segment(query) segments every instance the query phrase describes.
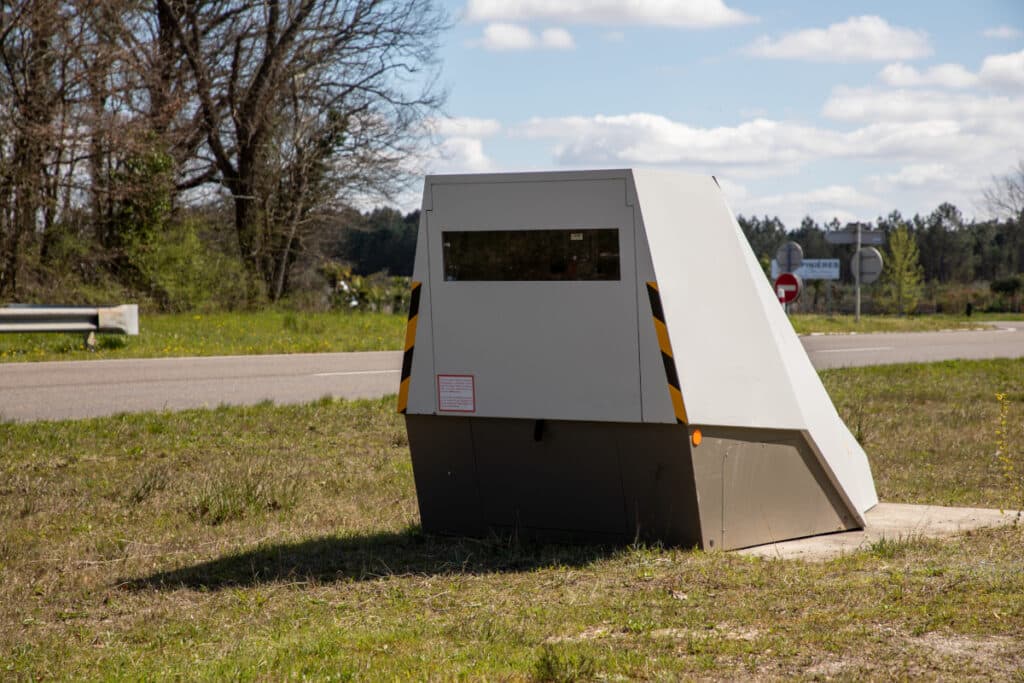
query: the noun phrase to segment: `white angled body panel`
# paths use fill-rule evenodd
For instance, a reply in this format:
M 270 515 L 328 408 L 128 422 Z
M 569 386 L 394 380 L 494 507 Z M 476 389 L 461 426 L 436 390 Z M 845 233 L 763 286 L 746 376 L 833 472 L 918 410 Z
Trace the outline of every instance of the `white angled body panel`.
M 760 270 L 752 273 L 746 258 L 749 247 L 735 223 L 713 178 L 634 170 L 639 205 L 659 287 L 689 421 L 695 424 L 801 429 L 803 424 L 796 398 L 769 332 L 766 308 L 760 294 L 771 290 Z
M 690 423 L 751 428 L 797 429 L 808 433 L 830 475 L 855 509 L 862 513 L 878 502 L 867 457 L 839 416 L 720 191 L 714 179 L 636 169 L 637 199 L 660 290 L 683 396 Z

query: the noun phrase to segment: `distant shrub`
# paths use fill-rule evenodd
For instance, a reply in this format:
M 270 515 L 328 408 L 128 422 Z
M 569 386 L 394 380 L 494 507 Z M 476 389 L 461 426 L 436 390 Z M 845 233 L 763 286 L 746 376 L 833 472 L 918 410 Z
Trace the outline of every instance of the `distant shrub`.
M 1019 275 L 1006 278 L 994 280 L 990 283 L 990 288 L 993 293 L 1012 296 L 1018 293 L 1024 285 Z
M 999 312 L 1020 311 L 1020 298 L 1024 285 L 1024 281 L 1020 275 L 994 280 L 990 283 L 990 290 L 995 295 L 995 299 L 987 309 Z
M 129 261 L 138 271 L 142 279 L 142 285 L 157 302 L 161 309 L 168 312 L 220 309 L 235 309 L 243 307 L 253 298 L 252 286 L 240 260 L 214 250 L 200 238 L 196 224 L 192 222 L 184 222 L 133 239 L 125 248 Z
M 364 276 L 355 274 L 351 268 L 334 262 L 328 262 L 320 267 L 321 274 L 327 281 L 332 294 L 332 307 L 341 310 L 357 310 L 388 313 L 404 313 L 409 310 L 411 278 L 402 276 L 392 276 L 384 271 Z
M 969 302 L 975 310 L 987 310 L 995 299 L 986 283 L 978 282 L 967 284 L 930 282 L 926 288 L 923 303 L 919 308 L 923 312 L 931 312 L 949 314 L 964 314 Z

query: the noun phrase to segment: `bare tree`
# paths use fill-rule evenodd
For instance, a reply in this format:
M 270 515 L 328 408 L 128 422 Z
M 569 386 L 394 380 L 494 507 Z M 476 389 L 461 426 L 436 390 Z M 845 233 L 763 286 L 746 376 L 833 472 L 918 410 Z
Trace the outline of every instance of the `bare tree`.
M 984 192 L 985 203 L 988 209 L 998 217 L 1013 220 L 1024 221 L 1024 159 L 1018 162 L 1017 167 L 1005 175 L 993 177 L 992 186 Z
M 118 249 L 137 231 L 159 230 L 176 191 L 175 181 L 179 173 L 196 154 L 203 137 L 196 129 L 189 91 L 190 76 L 167 19 L 150 0 L 77 0 L 83 28 L 77 44 L 81 57 L 81 91 L 78 118 L 81 130 L 88 140 L 85 156 L 89 166 L 89 180 L 82 192 L 91 198 L 91 216 L 97 241 L 106 249 Z
M 0 90 L 9 119 L 5 124 L 2 146 L 3 166 L 0 178 L 0 261 L 0 294 L 17 294 L 19 273 L 27 243 L 34 238 L 41 222 L 53 215 L 47 204 L 47 186 L 55 174 L 49 163 L 55 141 L 54 124 L 58 92 L 54 71 L 57 61 L 61 6 L 57 1 L 39 2 L 25 1 L 0 5 Z
M 306 110 L 300 98 L 301 84 L 297 78 L 287 84 L 288 92 L 262 173 L 256 183 L 261 195 L 261 228 L 260 243 L 264 245 L 262 270 L 269 275 L 268 294 L 273 301 L 279 300 L 285 292 L 292 264 L 305 248 L 309 233 L 317 224 L 317 209 L 329 205 L 333 193 L 329 182 L 332 177 L 329 166 L 335 136 L 342 132 L 338 126 L 324 125 L 317 113 Z
M 422 121 L 439 108 L 442 100 L 434 81 L 436 40 L 444 25 L 444 15 L 428 0 L 209 0 L 193 2 L 156 1 L 159 12 L 173 30 L 187 61 L 196 95 L 199 126 L 206 138 L 185 184 L 218 183 L 231 196 L 238 249 L 251 273 L 263 281 L 272 297 L 281 295 L 300 227 L 315 207 L 331 196 L 370 191 L 387 194 L 403 179 L 404 163 L 422 139 Z

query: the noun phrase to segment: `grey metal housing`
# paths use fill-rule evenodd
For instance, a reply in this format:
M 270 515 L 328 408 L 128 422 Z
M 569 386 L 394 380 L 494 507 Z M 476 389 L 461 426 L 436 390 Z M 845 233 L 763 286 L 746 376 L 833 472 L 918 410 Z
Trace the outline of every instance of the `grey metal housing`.
M 427 177 L 414 271 L 414 309 L 410 316 L 398 409 L 405 414 L 423 529 L 428 532 L 479 535 L 493 530 L 525 536 L 617 542 L 639 540 L 723 550 L 862 527 L 864 512 L 878 502 L 866 456 L 840 420 L 712 178 L 624 170 L 606 171 Z M 536 231 L 538 244 L 548 245 L 557 230 L 572 231 L 572 240 L 617 234 L 616 263 L 590 279 L 565 277 L 562 263 L 533 270 L 533 282 L 519 277 L 492 278 L 470 259 L 446 261 L 458 245 L 502 239 L 505 232 Z

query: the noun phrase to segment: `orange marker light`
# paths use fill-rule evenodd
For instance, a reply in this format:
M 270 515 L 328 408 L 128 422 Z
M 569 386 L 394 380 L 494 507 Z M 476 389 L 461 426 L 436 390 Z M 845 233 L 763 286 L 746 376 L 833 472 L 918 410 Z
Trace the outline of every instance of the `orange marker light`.
M 691 441 L 694 447 L 699 446 L 702 442 L 702 433 L 700 429 L 694 429 L 691 435 Z

